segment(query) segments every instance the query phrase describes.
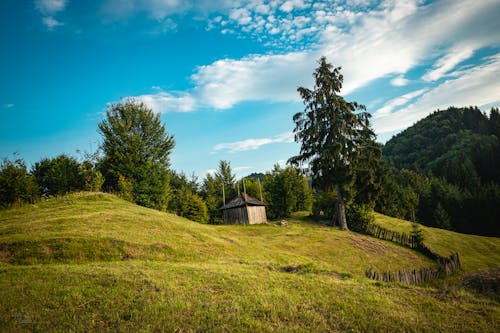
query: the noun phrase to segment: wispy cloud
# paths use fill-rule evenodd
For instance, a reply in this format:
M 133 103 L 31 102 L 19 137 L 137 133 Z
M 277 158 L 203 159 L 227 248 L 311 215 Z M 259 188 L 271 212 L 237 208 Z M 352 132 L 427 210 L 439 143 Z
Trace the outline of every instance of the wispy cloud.
M 455 106 L 459 107 L 473 105 L 481 106 L 486 105 L 493 105 L 500 106 L 500 83 L 497 78 L 500 77 L 500 54 L 488 58 L 484 64 L 462 71 L 459 77 L 452 80 L 448 80 L 442 83 L 435 88 L 422 94 L 410 104 L 401 109 L 391 112 L 377 112 L 374 118 L 374 129 L 379 133 L 392 132 L 406 128 L 435 110 L 440 109 L 445 109 L 451 106 Z M 394 103 L 393 108 L 388 108 L 392 111 L 397 107 L 405 104 Z
M 243 101 L 266 101 L 277 102 L 300 101 L 296 90 L 298 86 L 312 86 L 311 74 L 316 65 L 315 60 L 324 55 L 335 65 L 341 65 L 345 80 L 342 93 L 348 94 L 378 79 L 387 78 L 393 86 L 400 87 L 410 84 L 405 75 L 416 67 L 431 63 L 431 68 L 422 76 L 424 87 L 427 81 L 428 87 L 386 102 L 384 106 L 376 112 L 377 119 L 375 128 L 379 131 L 389 131 L 407 126 L 426 112 L 453 104 L 458 105 L 467 96 L 467 102 L 474 105 L 491 103 L 498 98 L 498 85 L 495 80 L 483 82 L 466 93 L 457 85 L 455 90 L 449 89 L 453 82 L 464 82 L 464 78 L 480 72 L 492 66 L 491 60 L 475 71 L 468 68 L 458 66 L 469 59 L 480 49 L 500 45 L 500 22 L 496 17 L 500 10 L 500 3 L 495 0 L 474 1 L 470 0 L 453 1 L 443 0 L 428 4 L 415 0 L 403 1 L 385 1 L 370 10 L 364 0 L 343 9 L 331 8 L 331 3 L 304 1 L 292 7 L 279 8 L 286 3 L 281 1 L 235 3 L 231 6 L 219 4 L 227 12 L 212 19 L 213 28 L 226 29 L 239 27 L 239 33 L 251 36 L 270 36 L 272 29 L 300 31 L 297 27 L 301 23 L 303 29 L 319 29 L 315 33 L 317 43 L 303 50 L 272 54 L 249 55 L 238 59 L 222 59 L 197 68 L 191 78 L 194 87 L 184 92 L 161 92 L 137 96 L 159 112 L 180 111 L 193 111 L 199 108 L 228 109 Z M 219 144 L 213 150 L 242 151 L 252 149 L 274 142 L 274 137 Z M 414 102 L 412 109 L 422 106 L 411 115 L 393 111 Z M 310 10 L 304 15 L 302 4 Z M 456 79 L 442 83 L 443 78 Z M 281 32 L 280 38 L 290 36 Z M 447 105 L 441 105 L 439 101 L 446 101 Z M 264 16 L 264 23 L 259 23 Z
M 462 48 L 454 48 L 450 50 L 448 54 L 441 58 L 434 64 L 433 68 L 426 73 L 422 78 L 423 80 L 428 81 L 436 81 L 444 76 L 452 70 L 459 64 L 463 61 L 468 59 L 473 56 L 474 50 L 470 47 Z
M 393 99 L 388 102 L 382 107 L 373 113 L 373 118 L 376 119 L 384 116 L 391 113 L 395 108 L 403 106 L 407 104 L 411 101 L 425 93 L 429 89 L 423 88 L 425 89 L 420 89 L 403 95 L 399 97 Z
M 218 151 L 225 150 L 231 153 L 252 150 L 256 150 L 260 148 L 265 145 L 273 144 L 278 143 L 287 143 L 294 142 L 294 137 L 292 132 L 288 132 L 269 138 L 248 139 L 229 143 L 220 143 L 213 147 L 213 151 Z
M 60 12 L 64 11 L 67 5 L 67 0 L 35 0 L 35 8 L 39 11 L 42 16 L 42 23 L 46 26 L 49 31 L 53 30 L 55 27 L 63 25 L 63 23 L 56 19 L 54 16 Z
M 65 9 L 67 2 L 67 0 L 36 0 L 35 3 L 36 8 L 44 15 L 53 15 Z
M 160 113 L 177 112 L 189 112 L 195 110 L 197 103 L 195 99 L 189 93 L 183 92 L 166 92 L 160 89 L 156 88 L 159 92 L 152 94 L 148 94 L 131 97 L 141 101 L 151 108 L 156 112 Z
M 404 86 L 408 84 L 410 82 L 407 79 L 400 75 L 400 76 L 394 78 L 390 81 L 391 85 L 398 87 Z
M 62 23 L 50 16 L 46 17 L 45 16 L 42 20 L 43 24 L 46 26 L 49 31 L 53 30 L 55 27 L 63 25 L 63 23 Z

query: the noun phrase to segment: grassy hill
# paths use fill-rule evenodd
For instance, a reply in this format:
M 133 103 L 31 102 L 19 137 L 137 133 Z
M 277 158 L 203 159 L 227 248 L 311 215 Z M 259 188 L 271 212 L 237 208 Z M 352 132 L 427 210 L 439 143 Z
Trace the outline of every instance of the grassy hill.
M 499 267 L 500 239 L 465 235 L 432 229 L 424 229 L 429 246 L 443 254 L 458 250 L 462 256 L 465 273 L 448 279 L 454 283 L 438 283 L 418 287 L 376 282 L 366 279 L 363 273 L 370 266 L 382 271 L 433 265 L 431 261 L 417 253 L 385 241 L 316 224 L 299 215 L 289 221 L 289 227 L 279 227 L 273 224 L 252 226 L 215 226 L 199 224 L 176 216 L 137 206 L 109 194 L 77 193 L 30 206 L 0 212 L 0 327 L 2 331 L 327 331 L 460 331 L 494 332 L 500 323 L 498 299 L 475 293 L 460 286 L 462 278 L 480 269 Z M 395 229 L 408 228 L 408 223 L 376 215 L 376 222 Z

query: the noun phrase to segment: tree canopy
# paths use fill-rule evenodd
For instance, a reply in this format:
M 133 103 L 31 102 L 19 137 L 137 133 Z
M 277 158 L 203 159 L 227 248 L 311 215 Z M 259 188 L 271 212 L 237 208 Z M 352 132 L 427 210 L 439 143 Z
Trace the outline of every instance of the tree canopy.
M 103 136 L 102 148 L 104 155 L 101 167 L 105 180 L 104 187 L 109 190 L 118 191 L 120 177 L 123 183 L 130 183 L 133 200 L 140 205 L 165 210 L 168 202 L 169 188 L 168 174 L 169 156 L 175 144 L 172 136 L 168 134 L 165 127 L 162 123 L 159 115 L 155 113 L 143 103 L 130 99 L 125 102 L 111 105 L 106 112 L 106 118 L 98 124 L 99 131 Z

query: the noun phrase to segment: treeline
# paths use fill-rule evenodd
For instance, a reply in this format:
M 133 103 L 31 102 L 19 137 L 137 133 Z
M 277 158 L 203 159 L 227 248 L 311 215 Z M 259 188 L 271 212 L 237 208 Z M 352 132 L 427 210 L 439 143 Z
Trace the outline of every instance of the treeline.
M 101 173 L 96 167 L 94 160 L 89 155 L 80 163 L 76 158 L 63 154 L 53 158 L 44 158 L 37 162 L 28 170 L 26 164 L 22 159 L 18 158 L 11 160 L 4 158 L 0 165 L 0 208 L 6 208 L 16 205 L 21 205 L 25 203 L 33 203 L 39 200 L 43 197 L 62 195 L 70 192 L 83 190 L 94 191 L 100 191 L 103 185 L 104 179 Z
M 103 142 L 98 152 L 85 154 L 79 159 L 63 154 L 53 158 L 44 158 L 37 162 L 29 169 L 24 161 L 18 158 L 11 160 L 5 158 L 0 165 L 0 208 L 5 208 L 26 203 L 33 203 L 44 197 L 63 195 L 70 192 L 83 190 L 94 191 L 104 191 L 117 194 L 125 199 L 143 206 L 177 214 L 195 221 L 213 223 L 217 224 L 222 223 L 220 209 L 223 204 L 223 190 L 226 202 L 243 190 L 243 181 L 248 194 L 265 202 L 268 206 L 267 213 L 270 219 L 288 217 L 295 210 L 310 210 L 312 202 L 312 192 L 305 177 L 292 167 L 282 168 L 278 165 L 270 172 L 237 181 L 229 162 L 221 160 L 218 170 L 213 174 L 208 174 L 200 183 L 195 176 L 190 177 L 170 169 L 169 156 L 175 144 L 174 138 L 167 132 L 158 115 L 143 104 L 132 100 L 128 101 L 110 106 L 104 120 L 99 123 L 99 132 L 103 137 Z
M 498 109 L 493 108 L 488 115 L 474 107 L 468 108 L 452 108 L 434 113 L 389 140 L 383 148 L 384 160 L 379 167 L 380 191 L 376 201 L 375 209 L 381 213 L 414 221 L 430 226 L 462 232 L 496 236 L 500 235 L 500 151 L 500 115 Z
M 267 216 L 272 219 L 288 217 L 295 211 L 304 210 L 311 210 L 313 194 L 306 177 L 293 167 L 281 167 L 277 164 L 272 171 L 262 174 L 259 178 L 249 177 L 237 180 L 228 161 L 220 161 L 218 170 L 213 174 L 208 174 L 200 183 L 196 176 L 189 177 L 170 169 L 165 177 L 166 182 L 163 186 L 168 194 L 165 208 L 161 210 L 177 214 L 194 221 L 216 224 L 222 224 L 220 209 L 223 204 L 223 186 L 225 191 L 226 203 L 243 190 L 243 181 L 247 194 L 265 202 L 267 206 Z M 102 159 L 95 154 L 87 155 L 80 161 L 74 157 L 62 154 L 53 158 L 43 158 L 28 169 L 25 162 L 21 159 L 10 160 L 5 158 L 0 166 L 0 209 L 35 203 L 43 198 L 62 195 L 77 191 L 106 191 Z M 132 182 L 126 180 L 123 176 L 119 176 L 117 191 L 107 191 L 114 193 L 127 200 L 140 204 L 135 198 Z

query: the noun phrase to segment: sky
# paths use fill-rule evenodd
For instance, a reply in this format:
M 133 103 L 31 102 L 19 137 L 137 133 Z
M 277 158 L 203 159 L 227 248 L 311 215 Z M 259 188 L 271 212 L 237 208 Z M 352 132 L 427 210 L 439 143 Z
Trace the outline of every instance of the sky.
M 103 139 L 96 129 L 110 105 L 131 98 L 142 101 L 160 114 L 168 132 L 174 136 L 176 145 L 171 155 L 171 168 L 201 178 L 218 167 L 219 160 L 227 160 L 239 177 L 255 172 L 269 172 L 276 163 L 281 164 L 299 152 L 300 145 L 293 140 L 293 115 L 305 108 L 297 91 L 298 86 L 313 88 L 312 74 L 322 55 L 335 66 L 341 66 L 344 82 L 341 94 L 348 100 L 364 104 L 372 115 L 372 125 L 381 143 L 438 109 L 475 105 L 486 111 L 500 104 L 500 0 L 381 1 L 363 0 L 342 1 L 278 0 L 100 0 L 88 1 L 66 0 L 1 0 L 0 7 L 0 157 L 22 157 L 29 165 L 45 157 L 54 157 L 62 153 L 81 158 L 83 153 L 96 151 Z

